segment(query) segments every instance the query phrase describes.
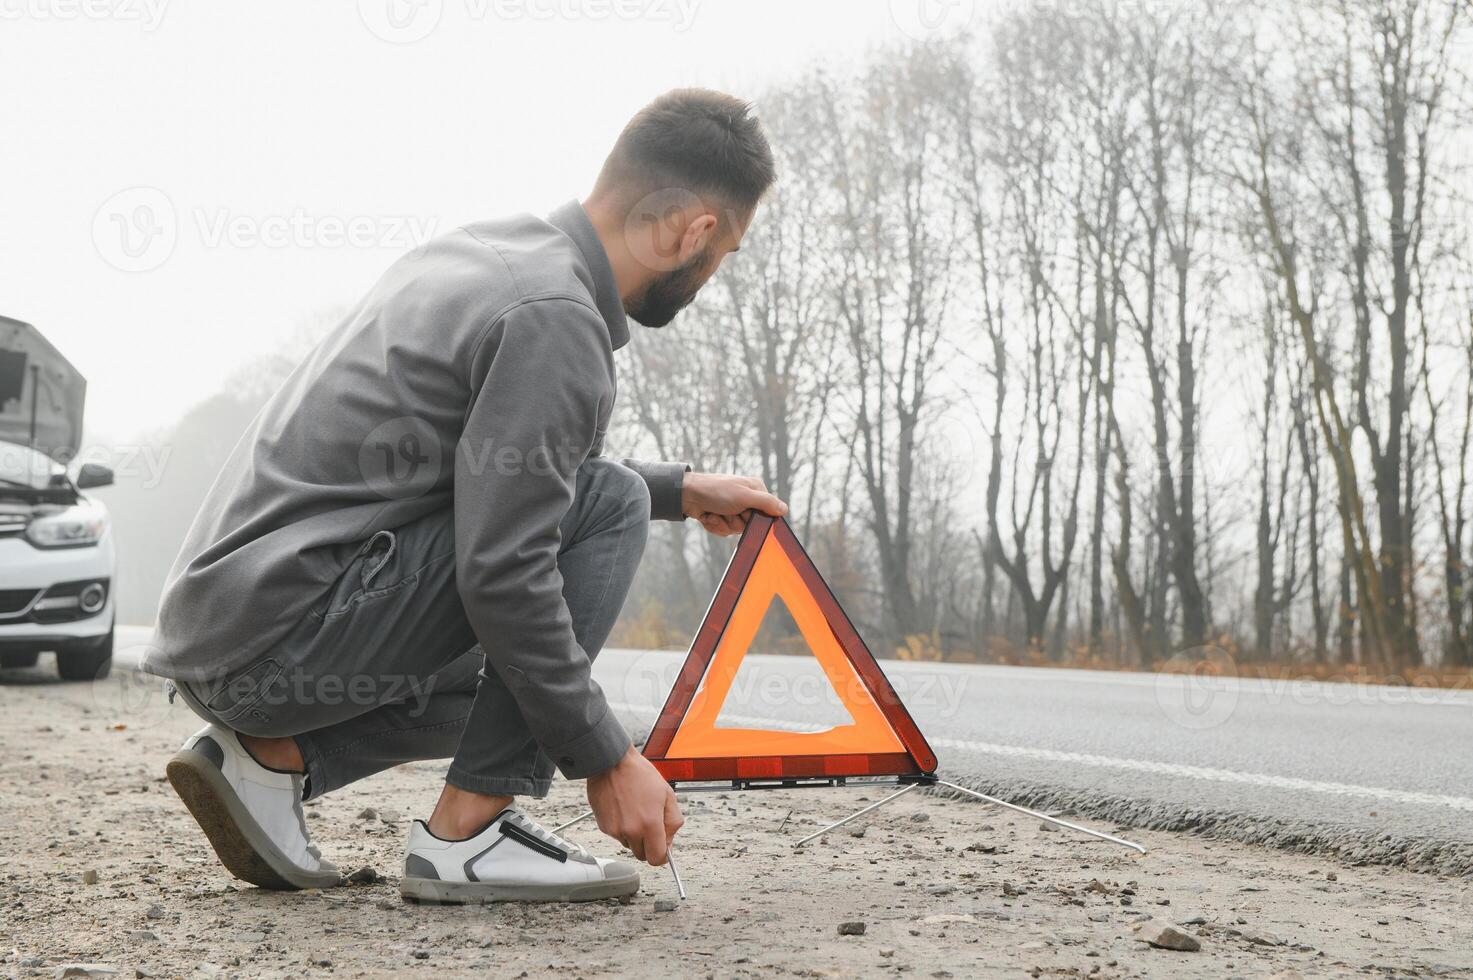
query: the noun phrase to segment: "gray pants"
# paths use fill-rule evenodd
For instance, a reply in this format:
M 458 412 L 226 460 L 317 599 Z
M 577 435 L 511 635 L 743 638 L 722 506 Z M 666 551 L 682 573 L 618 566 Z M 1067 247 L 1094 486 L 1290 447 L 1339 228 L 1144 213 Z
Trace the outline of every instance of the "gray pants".
M 403 762 L 453 757 L 446 781 L 477 793 L 545 796 L 555 769 L 530 735 L 512 694 L 485 662 L 456 590 L 454 525 L 449 509 L 392 530 L 379 531 L 366 541 L 341 577 L 285 641 L 258 662 L 232 675 L 203 683 L 178 683 L 178 689 L 190 706 L 207 720 L 245 734 L 263 737 L 294 736 L 305 761 L 310 795 L 314 797 Z M 651 505 L 644 481 L 630 469 L 604 458 L 590 458 L 578 470 L 575 497 L 560 526 L 559 571 L 577 642 L 591 659 L 601 650 L 627 595 L 646 542 Z

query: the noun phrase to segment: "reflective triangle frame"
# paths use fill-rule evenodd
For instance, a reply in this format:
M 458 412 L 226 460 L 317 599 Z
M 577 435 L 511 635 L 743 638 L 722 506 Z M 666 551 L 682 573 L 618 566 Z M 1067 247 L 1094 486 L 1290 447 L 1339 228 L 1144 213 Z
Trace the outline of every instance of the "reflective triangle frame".
M 642 752 L 669 783 L 727 781 L 740 785 L 748 782 L 841 781 L 848 778 L 887 776 L 924 781 L 934 780 L 938 760 L 920 730 L 785 519 L 754 514 L 749 521 Z M 680 742 L 689 746 L 694 740 L 680 735 L 694 703 L 704 698 L 702 685 L 719 653 L 759 559 L 767 563 L 785 561 L 797 575 L 784 578 L 807 593 L 831 635 L 819 638 L 826 644 L 831 637 L 873 705 L 843 701 L 857 723 L 847 728 L 861 735 L 879 718 L 893 736 L 886 751 L 802 751 L 805 735 L 738 729 L 728 737 L 735 743 L 748 736 L 767 747 L 750 755 L 736 751 L 728 754 L 680 752 Z M 698 703 L 699 724 L 712 724 L 724 705 Z M 833 685 L 832 653 L 823 653 L 810 642 L 810 647 Z M 747 654 L 745 646 L 723 656 L 732 675 Z M 728 694 L 732 677 L 716 678 L 722 703 Z M 743 610 L 744 631 L 755 632 L 749 607 Z M 777 586 L 772 598 L 784 598 L 792 610 L 793 600 Z M 764 603 L 755 615 L 758 623 L 768 607 Z

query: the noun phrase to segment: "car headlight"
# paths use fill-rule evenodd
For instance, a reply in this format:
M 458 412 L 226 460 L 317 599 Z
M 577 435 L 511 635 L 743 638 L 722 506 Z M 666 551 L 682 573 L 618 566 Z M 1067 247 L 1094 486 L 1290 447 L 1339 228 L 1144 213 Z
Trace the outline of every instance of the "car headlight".
M 33 545 L 42 548 L 60 548 L 94 544 L 101 538 L 107 527 L 106 514 L 94 507 L 74 506 L 58 512 L 33 519 L 27 527 L 26 536 Z

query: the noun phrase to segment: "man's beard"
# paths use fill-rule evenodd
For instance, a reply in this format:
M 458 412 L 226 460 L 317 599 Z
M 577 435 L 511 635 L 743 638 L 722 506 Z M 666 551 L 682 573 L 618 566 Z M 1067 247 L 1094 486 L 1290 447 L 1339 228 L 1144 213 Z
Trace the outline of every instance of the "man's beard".
M 705 265 L 705 253 L 694 256 L 683 266 L 672 270 L 653 280 L 625 312 L 628 316 L 646 327 L 658 328 L 668 325 L 678 313 L 693 300 L 703 283 L 701 272 Z

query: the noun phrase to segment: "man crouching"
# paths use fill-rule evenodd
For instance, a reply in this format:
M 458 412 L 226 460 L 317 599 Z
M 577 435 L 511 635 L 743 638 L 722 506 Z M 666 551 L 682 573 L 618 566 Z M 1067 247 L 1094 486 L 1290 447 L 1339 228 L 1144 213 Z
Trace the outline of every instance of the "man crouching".
M 540 826 L 514 804 L 515 796 L 544 797 L 556 766 L 568 779 L 584 779 L 599 828 L 651 864 L 663 864 L 682 817 L 670 787 L 632 744 L 590 673 L 640 564 L 649 521 L 697 518 L 712 534 L 738 533 L 751 510 L 780 516 L 787 507 L 752 478 L 691 473 L 681 462 L 613 461 L 600 454 L 615 398 L 615 352 L 629 341 L 628 318 L 653 328 L 667 325 L 737 247 L 775 173 L 770 148 L 748 104 L 718 92 L 679 89 L 658 99 L 632 118 L 608 157 L 591 194 L 542 218 L 526 215 L 474 223 L 429 243 L 394 263 L 350 316 L 320 343 L 265 406 L 233 451 L 197 516 L 167 583 L 148 671 L 171 679 L 186 702 L 208 722 L 168 764 L 169 779 L 233 875 L 266 888 L 334 886 L 340 877 L 310 841 L 300 804 L 381 770 L 411 760 L 451 758 L 445 785 L 429 819 L 410 826 L 402 884 L 404 895 L 427 901 L 592 900 L 637 892 L 638 872 L 629 864 L 598 857 Z

